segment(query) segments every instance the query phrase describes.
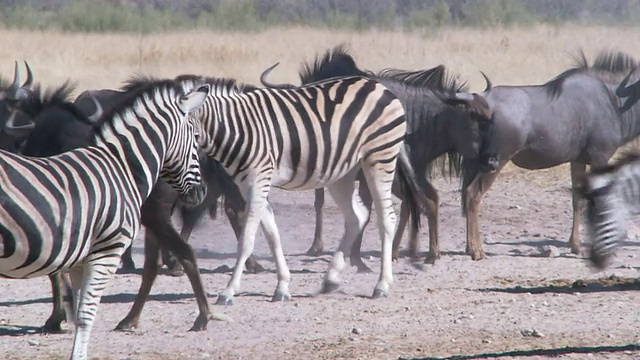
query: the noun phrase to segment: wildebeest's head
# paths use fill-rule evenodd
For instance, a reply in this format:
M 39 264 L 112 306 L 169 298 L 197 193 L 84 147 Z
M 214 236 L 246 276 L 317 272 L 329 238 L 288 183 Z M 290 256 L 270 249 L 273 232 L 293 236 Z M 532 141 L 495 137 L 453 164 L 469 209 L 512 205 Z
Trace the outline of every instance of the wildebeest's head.
M 457 132 L 457 147 L 462 154 L 467 158 L 477 158 L 480 172 L 491 172 L 496 171 L 499 165 L 499 157 L 498 153 L 494 117 L 491 109 L 483 96 L 475 93 L 457 93 L 443 99 L 449 105 L 465 107 L 462 114 L 451 114 L 451 121 L 455 121 L 458 123 L 453 127 Z
M 31 86 L 33 82 L 33 76 L 30 68 L 27 62 L 25 61 L 27 73 L 27 78 L 24 83 L 20 85 L 21 81 L 17 61 L 14 67 L 14 78 L 11 84 L 0 79 L 0 148 L 11 151 L 15 151 L 18 142 L 26 136 L 32 127 L 29 123 L 26 115 L 16 110 L 19 103 L 31 95 Z
M 19 149 L 22 154 L 35 157 L 51 156 L 80 147 L 89 146 L 93 141 L 92 128 L 102 112 L 102 108 L 96 103 L 96 113 L 86 117 L 71 101 L 71 95 L 75 86 L 67 82 L 56 88 L 43 90 L 40 86 L 34 87 L 33 94 L 21 102 L 17 110 L 26 116 L 31 126 L 30 131 L 24 134 L 26 139 Z

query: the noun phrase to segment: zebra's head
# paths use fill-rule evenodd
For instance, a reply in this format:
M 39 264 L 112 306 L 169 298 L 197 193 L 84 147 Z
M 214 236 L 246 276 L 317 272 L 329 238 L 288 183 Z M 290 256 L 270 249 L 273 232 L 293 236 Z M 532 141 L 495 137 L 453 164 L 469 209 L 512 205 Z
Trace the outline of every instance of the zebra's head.
M 587 201 L 587 206 L 585 210 L 585 220 L 588 236 L 591 240 L 590 249 L 590 261 L 597 269 L 603 269 L 608 266 L 618 244 L 627 237 L 626 228 L 627 215 L 618 182 L 618 174 L 614 171 L 607 169 L 600 172 L 593 172 L 583 179 L 582 183 L 577 190 Z
M 188 205 L 195 205 L 202 201 L 206 195 L 206 187 L 202 180 L 199 161 L 199 155 L 201 128 L 199 122 L 189 115 L 201 107 L 210 91 L 209 85 L 203 85 L 191 90 L 187 89 L 180 97 L 177 102 L 178 111 L 180 118 L 178 129 L 170 139 L 167 145 L 167 152 L 165 158 L 165 162 L 160 175 L 169 184 L 180 193 L 182 202 Z

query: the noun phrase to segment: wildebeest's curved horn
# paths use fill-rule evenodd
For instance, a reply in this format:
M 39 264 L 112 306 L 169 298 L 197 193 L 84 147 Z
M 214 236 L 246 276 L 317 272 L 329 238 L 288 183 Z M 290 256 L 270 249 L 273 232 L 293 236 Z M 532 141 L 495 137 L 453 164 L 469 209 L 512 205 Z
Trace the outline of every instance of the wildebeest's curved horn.
M 280 89 L 288 89 L 295 88 L 295 85 L 289 84 L 275 84 L 268 82 L 266 78 L 270 74 L 273 69 L 279 65 L 279 62 L 278 62 L 264 70 L 262 74 L 261 75 L 260 80 L 263 85 L 269 88 Z
M 634 88 L 640 87 L 640 81 L 639 81 L 634 84 L 627 87 L 627 84 L 630 78 L 636 69 L 635 66 L 616 88 L 615 94 L 620 97 L 627 97 L 632 95 L 634 91 Z
M 91 95 L 90 96 L 94 103 L 96 107 L 96 111 L 91 115 L 86 118 L 92 123 L 95 124 L 102 116 L 104 112 L 102 107 L 101 105 L 95 96 Z
M 25 82 L 21 87 L 24 88 L 29 89 L 31 86 L 33 82 L 33 75 L 29 65 L 27 61 L 26 60 L 24 61 L 27 73 L 27 78 Z
M 16 93 L 19 87 L 20 79 L 20 77 L 17 60 L 14 63 L 14 78 L 12 83 L 9 88 L 9 97 L 11 98 L 15 98 Z
M 485 93 L 491 91 L 492 87 L 492 84 L 487 75 L 482 71 L 480 71 L 486 82 L 486 87 L 484 91 Z

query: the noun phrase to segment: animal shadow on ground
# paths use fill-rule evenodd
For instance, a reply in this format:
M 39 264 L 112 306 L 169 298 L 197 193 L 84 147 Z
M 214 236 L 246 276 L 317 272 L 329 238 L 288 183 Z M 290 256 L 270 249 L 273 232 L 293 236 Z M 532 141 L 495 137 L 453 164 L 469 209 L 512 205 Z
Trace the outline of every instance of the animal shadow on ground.
M 457 355 L 442 357 L 400 358 L 400 360 L 460 360 L 475 359 L 498 358 L 526 357 L 535 356 L 543 356 L 552 358 L 570 354 L 589 354 L 608 353 L 625 352 L 640 351 L 640 344 L 624 344 L 622 345 L 588 346 L 578 347 L 568 347 L 543 349 L 518 350 L 499 352 L 483 353 L 477 354 L 461 355 Z
M 39 327 L 27 325 L 19 325 L 1 324 L 0 322 L 0 337 L 9 336 L 22 336 L 30 334 L 42 333 L 42 327 Z
M 582 280 L 577 281 L 564 279 L 555 280 L 551 281 L 547 284 L 537 284 L 528 280 L 528 284 L 517 285 L 512 287 L 500 288 L 488 288 L 478 289 L 478 291 L 485 292 L 494 292 L 518 294 L 527 293 L 533 294 L 554 293 L 563 293 L 567 294 L 621 291 L 640 290 L 640 278 L 624 278 L 613 275 L 612 276 L 588 281 Z

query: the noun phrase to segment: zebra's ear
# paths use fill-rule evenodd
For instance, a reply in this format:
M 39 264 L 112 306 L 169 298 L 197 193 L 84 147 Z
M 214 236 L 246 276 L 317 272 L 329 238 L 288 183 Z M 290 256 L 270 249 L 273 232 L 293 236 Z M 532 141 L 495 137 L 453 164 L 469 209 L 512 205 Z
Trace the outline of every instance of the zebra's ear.
M 180 101 L 180 105 L 185 113 L 189 113 L 199 109 L 207 98 L 210 89 L 209 85 L 203 85 L 196 90 L 184 96 Z

